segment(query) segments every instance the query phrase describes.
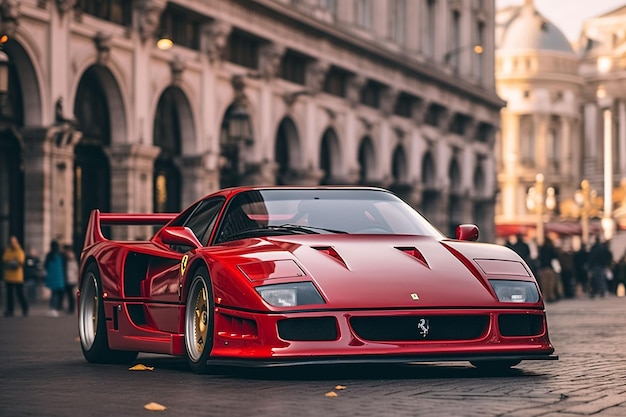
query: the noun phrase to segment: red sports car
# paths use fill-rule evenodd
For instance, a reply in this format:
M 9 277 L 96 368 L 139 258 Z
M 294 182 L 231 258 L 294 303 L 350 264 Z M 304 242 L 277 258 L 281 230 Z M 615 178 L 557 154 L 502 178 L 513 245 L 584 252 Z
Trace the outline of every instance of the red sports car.
M 477 242 L 479 229 L 473 225 L 459 225 L 455 239 L 446 238 L 405 202 L 387 190 L 367 187 L 242 187 L 222 190 L 204 198 L 179 214 L 128 214 L 92 212 L 81 257 L 78 323 L 83 354 L 88 362 L 132 362 L 139 351 L 185 356 L 194 372 L 208 372 L 212 365 L 270 366 L 322 363 L 470 361 L 474 366 L 508 368 L 524 360 L 556 359 L 548 334 L 544 304 L 531 270 L 515 252 L 503 246 Z M 162 226 L 149 241 L 121 241 L 105 238 L 101 225 L 158 224 Z

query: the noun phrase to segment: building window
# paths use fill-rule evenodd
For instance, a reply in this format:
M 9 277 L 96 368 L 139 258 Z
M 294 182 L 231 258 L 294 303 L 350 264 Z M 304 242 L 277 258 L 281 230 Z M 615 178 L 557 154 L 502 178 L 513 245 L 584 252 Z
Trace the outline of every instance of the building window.
M 521 116 L 519 123 L 520 134 L 519 138 L 520 142 L 519 145 L 520 149 L 521 165 L 528 167 L 533 167 L 535 164 L 535 132 L 532 116 Z
M 473 57 L 474 75 L 478 80 L 482 82 L 483 78 L 484 58 L 484 53 L 473 53 L 472 56 Z M 486 51 L 485 44 L 485 24 L 482 22 L 478 22 L 476 30 L 476 45 L 480 45 L 484 51 Z
M 430 57 L 434 56 L 436 33 L 436 8 L 437 4 L 436 0 L 427 0 L 425 18 L 426 18 L 425 25 L 424 52 L 426 56 Z
M 356 24 L 361 27 L 369 30 L 372 26 L 372 0 L 355 0 L 355 8 Z
M 251 36 L 237 31 L 233 31 L 230 36 L 229 41 L 227 58 L 229 61 L 242 66 L 254 69 L 258 69 L 259 41 Z
M 449 59 L 447 63 L 452 66 L 455 72 L 458 72 L 459 66 L 459 57 L 461 52 L 461 14 L 458 10 L 454 10 L 452 14 L 452 21 L 450 37 L 451 41 L 449 47 L 450 48 L 448 54 Z
M 561 142 L 560 121 L 558 117 L 552 117 L 551 124 L 548 130 L 547 145 L 547 156 L 548 162 L 555 172 L 559 172 L 560 164 Z
M 324 82 L 324 92 L 340 97 L 345 97 L 346 93 L 346 87 L 349 73 L 333 66 L 328 72 Z
M 407 94 L 401 93 L 398 97 L 394 110 L 394 114 L 402 117 L 410 118 L 412 115 L 412 110 L 414 101 L 414 98 Z
M 334 16 L 336 16 L 337 10 L 337 0 L 318 0 L 318 6 L 319 8 L 327 10 L 329 12 Z
M 132 2 L 125 0 L 78 0 L 75 7 L 84 13 L 92 15 L 102 19 L 110 21 L 114 23 L 126 26 L 130 26 L 132 22 Z
M 174 43 L 191 49 L 199 50 L 200 38 L 200 27 L 202 23 L 201 17 L 194 14 L 183 9 L 169 7 L 163 14 L 161 18 L 161 32 L 170 36 Z
M 465 132 L 466 125 L 469 119 L 468 117 L 460 114 L 456 114 L 453 118 L 449 128 L 450 132 L 462 136 L 466 133 Z
M 303 85 L 305 84 L 305 79 L 307 59 L 305 56 L 289 51 L 282 57 L 280 72 L 280 77 L 291 82 Z
M 361 91 L 361 96 L 360 103 L 375 108 L 379 108 L 380 104 L 380 97 L 381 93 L 382 85 L 372 81 L 370 81 Z
M 406 0 L 393 0 L 389 2 L 389 11 L 388 9 L 389 17 L 389 26 L 388 30 L 390 38 L 394 41 L 400 44 L 405 44 L 406 20 Z

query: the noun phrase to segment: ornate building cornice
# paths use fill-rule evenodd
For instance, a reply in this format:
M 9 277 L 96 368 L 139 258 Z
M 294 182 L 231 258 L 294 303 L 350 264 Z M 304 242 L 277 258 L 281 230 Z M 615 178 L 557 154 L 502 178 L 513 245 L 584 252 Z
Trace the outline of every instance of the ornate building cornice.
M 137 18 L 138 25 L 137 29 L 139 32 L 141 38 L 144 42 L 155 37 L 160 24 L 160 18 L 166 6 L 166 2 L 163 0 L 135 0 L 135 9 L 138 14 L 138 20 Z
M 222 21 L 214 21 L 203 25 L 202 24 L 201 33 L 201 44 L 202 42 L 201 50 L 208 54 L 209 60 L 212 62 L 222 61 L 224 52 L 228 43 L 228 39 L 232 29 L 232 25 Z
M 9 36 L 9 37 L 13 35 L 19 23 L 20 13 L 20 0 L 1 0 L 0 5 L 0 32 Z
M 268 43 L 260 47 L 259 54 L 259 75 L 263 78 L 267 80 L 274 78 L 277 76 L 280 69 L 280 63 L 286 48 L 275 43 Z
M 112 34 L 106 34 L 102 32 L 98 32 L 94 38 L 94 42 L 97 50 L 97 60 L 98 64 L 105 66 L 107 65 L 110 57 L 110 51 L 112 43 Z

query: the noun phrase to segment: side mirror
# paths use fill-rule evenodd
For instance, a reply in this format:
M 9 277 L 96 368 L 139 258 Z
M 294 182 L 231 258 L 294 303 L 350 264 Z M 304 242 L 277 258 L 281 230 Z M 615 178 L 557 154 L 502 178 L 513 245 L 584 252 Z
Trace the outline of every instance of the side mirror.
M 179 226 L 172 226 L 168 227 L 164 227 L 159 233 L 159 236 L 162 242 L 167 245 L 178 246 L 185 246 L 194 248 L 198 248 L 202 246 L 202 245 L 198 240 L 191 230 L 187 227 Z
M 456 239 L 466 241 L 477 241 L 479 237 L 479 229 L 476 225 L 472 224 L 462 224 L 456 227 Z

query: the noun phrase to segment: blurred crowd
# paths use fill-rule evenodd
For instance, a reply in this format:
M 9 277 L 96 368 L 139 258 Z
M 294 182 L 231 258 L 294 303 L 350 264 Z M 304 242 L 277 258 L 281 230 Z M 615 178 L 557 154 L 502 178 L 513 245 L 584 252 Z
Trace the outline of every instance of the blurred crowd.
M 587 296 L 591 298 L 602 297 L 609 294 L 624 296 L 626 285 L 626 252 L 616 259 L 612 252 L 608 241 L 604 241 L 600 235 L 592 236 L 588 245 L 583 245 L 578 236 L 570 236 L 562 237 L 555 233 L 549 233 L 545 235 L 542 243 L 538 245 L 536 239 L 532 234 L 524 235 L 520 233 L 511 237 L 506 241 L 506 245 L 520 255 L 528 265 L 536 278 L 544 298 L 548 302 L 553 302 L 560 299 Z
M 4 306 L 4 317 L 13 317 L 15 313 L 17 300 L 23 316 L 27 316 L 30 306 L 41 301 L 49 301 L 48 315 L 57 317 L 64 311 L 70 314 L 74 313 L 76 305 L 76 287 L 78 283 L 78 262 L 71 244 L 62 245 L 56 240 L 51 241 L 49 250 L 42 259 L 34 248 L 24 250 L 16 237 L 11 236 L 7 246 L 2 252 L 2 268 L 0 268 L 0 304 Z

